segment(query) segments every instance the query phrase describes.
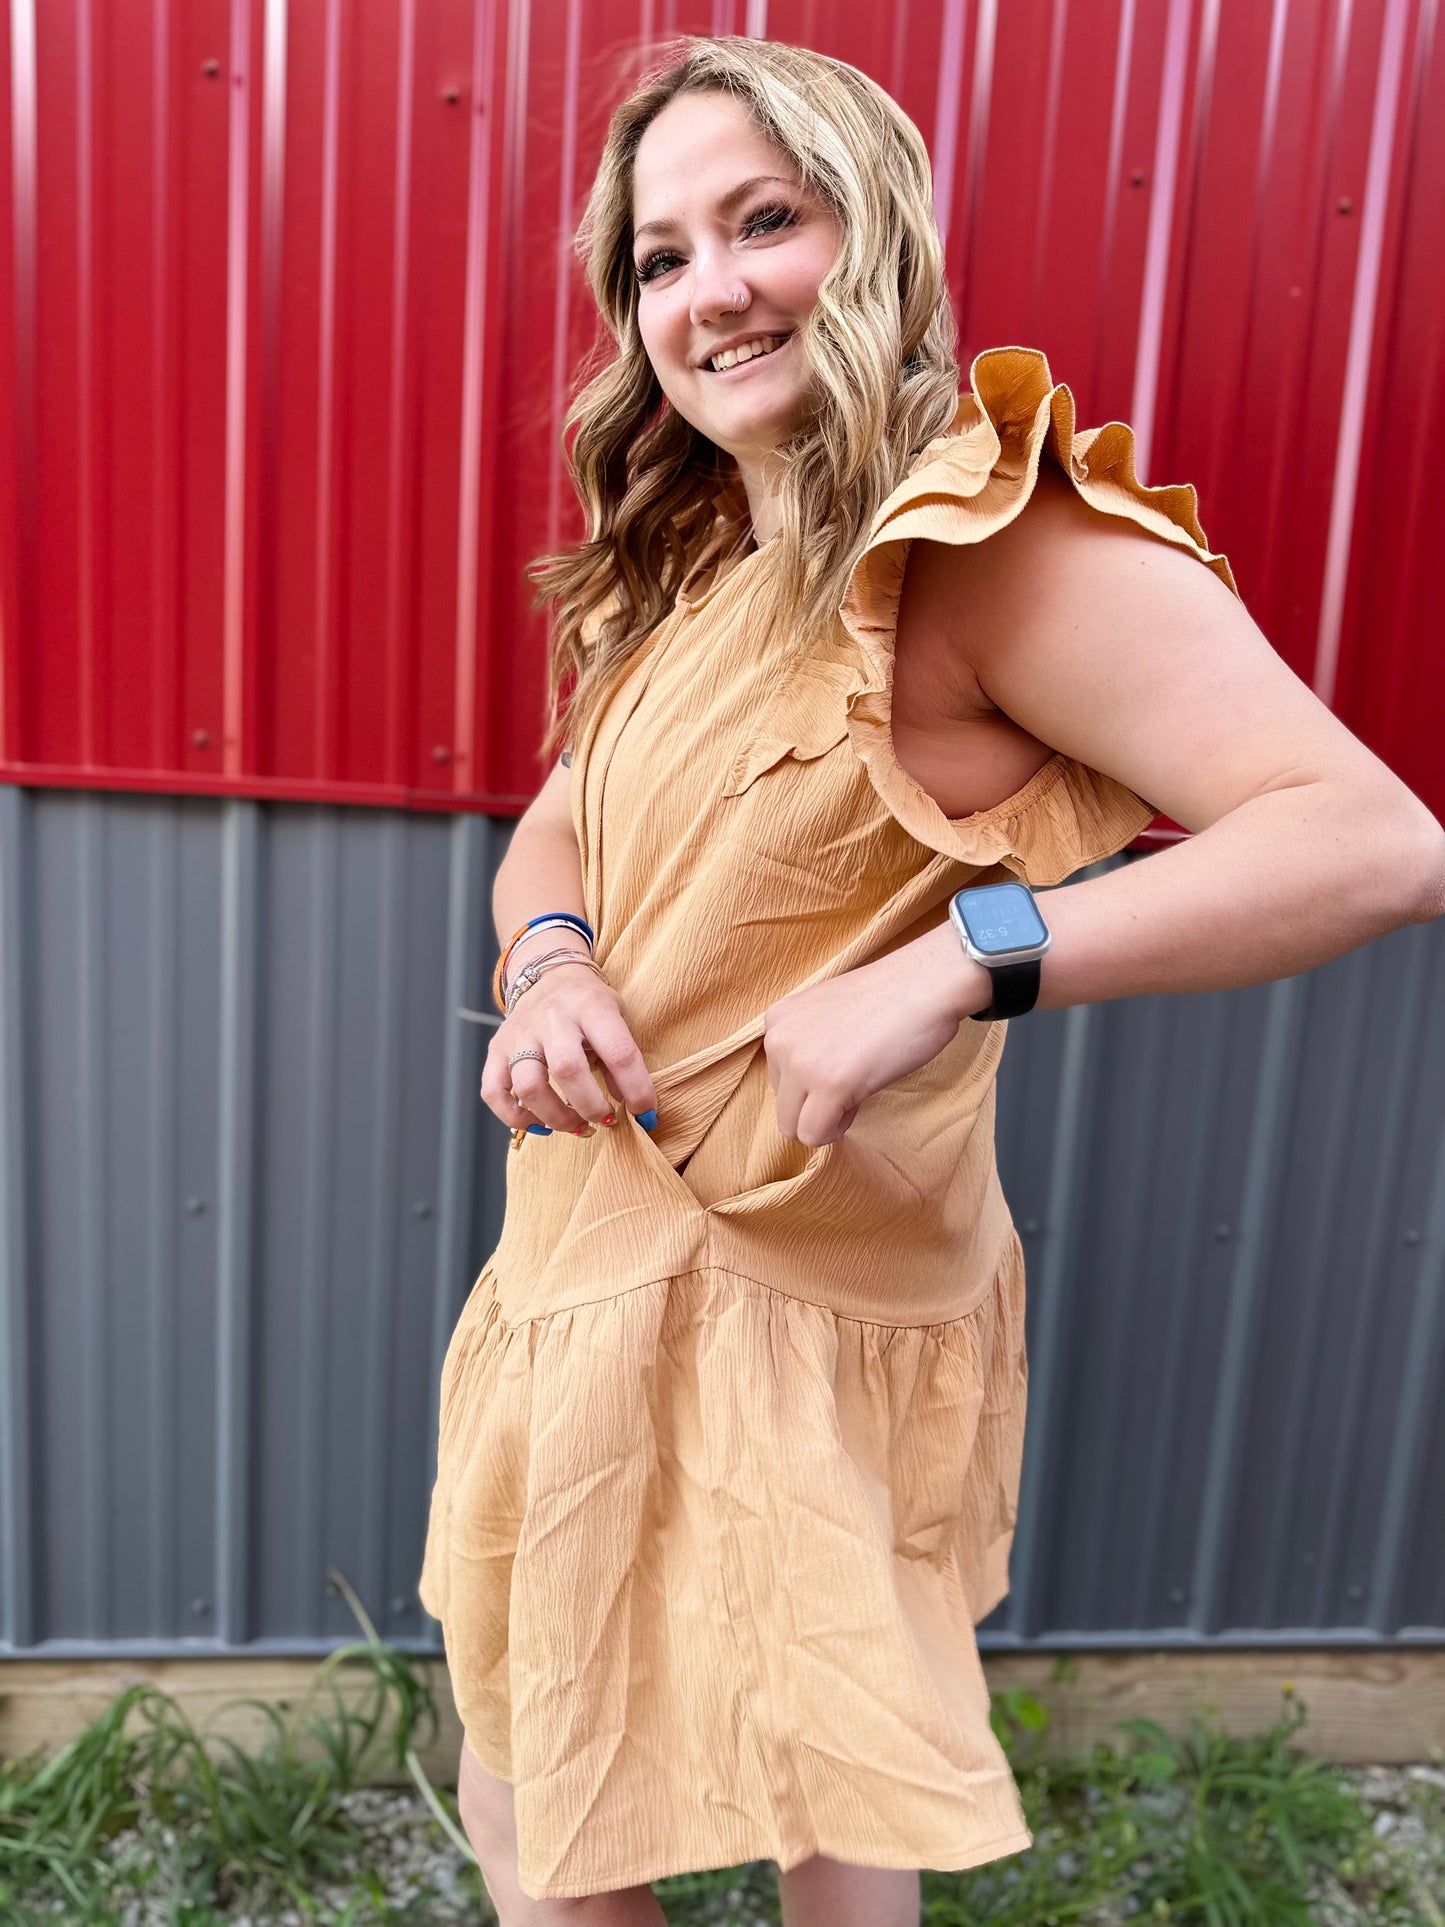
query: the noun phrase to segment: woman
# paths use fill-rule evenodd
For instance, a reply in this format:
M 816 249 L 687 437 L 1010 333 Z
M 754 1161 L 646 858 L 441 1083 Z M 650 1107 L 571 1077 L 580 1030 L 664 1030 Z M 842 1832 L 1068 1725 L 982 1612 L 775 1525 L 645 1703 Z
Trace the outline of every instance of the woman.
M 1033 350 L 980 354 L 962 395 L 923 142 L 897 106 L 855 69 L 796 48 L 732 38 L 682 41 L 616 112 L 579 239 L 617 355 L 580 393 L 573 463 L 590 539 L 538 568 L 555 606 L 552 737 L 569 745 L 519 824 L 495 885 L 502 1007 L 481 1094 L 514 1133 L 504 1233 L 463 1310 L 448 1353 L 422 1601 L 441 1622 L 464 1731 L 459 1806 L 503 1922 L 658 1923 L 654 1878 L 765 1857 L 777 1862 L 787 1927 L 915 1924 L 919 1867 L 960 1868 L 1024 1849 L 1031 1838 L 990 1720 L 972 1629 L 1006 1592 L 1024 1417 L 1023 1260 L 993 1166 L 997 1011 L 1255 983 L 1299 971 L 1445 906 L 1445 835 L 1419 802 L 1289 673 L 1240 605 L 1225 557 L 1208 551 L 1190 487 L 1143 488 L 1126 427 L 1075 434 L 1070 395 Z M 1051 947 L 995 969 L 986 926 L 949 916 L 962 886 L 1050 885 L 1124 845 L 1161 810 L 1195 834 L 1176 847 L 1039 899 Z

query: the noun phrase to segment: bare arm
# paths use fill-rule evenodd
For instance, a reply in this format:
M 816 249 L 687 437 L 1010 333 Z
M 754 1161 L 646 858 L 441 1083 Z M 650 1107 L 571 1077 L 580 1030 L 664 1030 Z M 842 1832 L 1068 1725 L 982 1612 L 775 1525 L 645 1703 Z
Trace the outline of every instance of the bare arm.
M 652 1082 L 614 991 L 592 971 L 565 967 L 547 971 L 521 998 L 492 1036 L 480 1096 L 511 1129 L 540 1123 L 551 1129 L 580 1132 L 614 1112 L 614 1093 L 634 1114 L 645 1113 L 657 1103 Z M 500 943 L 527 920 L 548 911 L 567 911 L 585 918 L 580 855 L 570 812 L 570 771 L 559 761 L 517 825 L 493 883 L 493 911 Z M 520 940 L 511 953 L 509 976 L 531 956 L 566 947 L 586 957 L 589 947 L 581 934 L 554 928 Z M 543 1053 L 510 1065 L 508 1060 L 523 1049 Z M 597 1068 L 605 1072 L 610 1091 L 598 1080 Z
M 499 942 L 504 944 L 514 931 L 530 918 L 549 910 L 566 911 L 585 918 L 581 863 L 570 807 L 570 771 L 559 761 L 515 826 L 508 849 L 496 872 L 491 903 Z M 554 948 L 570 941 L 585 956 L 589 948 L 579 933 L 573 940 L 563 931 L 553 930 L 519 944 L 513 955 L 514 968 L 540 948 Z
M 1237 598 L 1193 557 L 1091 507 L 1046 463 L 1039 489 L 1016 523 L 974 550 L 918 544 L 908 574 L 918 565 L 915 633 L 899 639 L 924 649 L 947 621 L 954 650 L 1007 725 L 1113 776 L 1192 832 L 1191 838 L 1138 863 L 1050 894 L 1044 907 L 1055 941 L 1042 967 L 1040 1006 L 1059 1006 L 1129 995 L 1237 987 L 1303 971 L 1404 924 L 1445 913 L 1445 832 L 1415 795 L 1325 707 L 1279 657 Z M 926 938 L 941 965 L 954 967 L 962 1002 L 989 983 L 978 965 L 961 972 L 957 941 L 949 929 Z M 966 753 L 969 724 L 960 724 L 957 749 Z
M 1040 1008 L 1137 995 L 1239 987 L 1301 972 L 1398 927 L 1445 914 L 1445 832 L 1415 795 L 1292 674 L 1230 590 L 1192 556 L 1084 503 L 1061 474 L 1045 463 L 1035 493 L 1015 523 L 971 549 L 917 541 L 910 552 L 899 618 L 894 733 L 898 758 L 951 817 L 1004 802 L 1057 750 L 1113 777 L 1192 832 L 1190 839 L 1138 862 L 1046 894 L 1042 906 L 1054 940 L 1041 966 Z M 991 997 L 990 980 L 945 924 L 873 963 L 783 1000 L 767 1013 L 766 1045 L 781 1131 L 813 1146 L 840 1138 L 864 1099 L 929 1061 Z

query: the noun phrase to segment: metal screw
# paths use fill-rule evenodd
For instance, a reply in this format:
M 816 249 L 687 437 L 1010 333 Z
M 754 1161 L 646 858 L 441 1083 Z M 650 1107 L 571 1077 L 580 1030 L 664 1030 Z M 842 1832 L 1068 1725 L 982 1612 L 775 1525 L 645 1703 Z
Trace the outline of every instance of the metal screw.
M 201 72 L 206 78 L 216 78 L 220 72 L 220 63 L 218 59 L 208 58 L 202 63 Z
M 1232 1234 L 1232 1226 L 1227 1222 L 1218 1222 L 1215 1227 L 1214 1235 L 1217 1241 L 1227 1241 Z
M 412 1216 L 417 1219 L 425 1219 L 430 1217 L 432 1209 L 431 1205 L 426 1201 L 415 1201 L 412 1207 Z
M 1037 1235 L 1042 1229 L 1041 1221 L 1036 1218 L 1028 1218 L 1023 1221 L 1021 1228 L 1024 1235 Z
M 1359 1584 L 1352 1584 L 1347 1588 L 1346 1597 L 1353 1602 L 1363 1599 L 1365 1588 Z
M 1337 212 L 1342 215 L 1349 215 L 1353 210 L 1353 200 L 1349 197 L 1342 197 L 1337 204 Z
M 192 745 L 200 750 L 209 746 L 211 739 L 210 732 L 204 728 L 197 728 L 192 731 Z
M 432 759 L 435 764 L 443 765 L 450 761 L 451 753 L 448 747 L 444 745 L 436 745 L 432 751 Z
M 188 1214 L 194 1216 L 199 1216 L 204 1214 L 206 1207 L 204 1199 L 197 1197 L 188 1197 L 185 1202 L 185 1209 Z
M 458 103 L 460 96 L 460 90 L 455 86 L 449 86 L 444 91 L 442 97 L 445 102 L 451 106 Z
M 1131 172 L 1130 181 L 1131 185 L 1135 187 L 1140 187 L 1144 185 L 1146 181 L 1146 175 L 1143 169 L 1136 169 Z
M 1176 1587 L 1171 1589 L 1168 1596 L 1170 1603 L 1176 1606 L 1181 1606 L 1186 1603 L 1187 1594 L 1184 1588 Z
M 1422 1242 L 1423 1234 L 1419 1228 L 1410 1228 L 1404 1232 L 1404 1243 L 1408 1246 L 1417 1246 Z
M 391 1602 L 391 1608 L 393 1612 L 400 1613 L 409 1609 L 410 1599 L 404 1595 L 396 1595 Z
M 197 1617 L 209 1615 L 211 1609 L 209 1601 L 201 1596 L 192 1600 L 190 1608 L 192 1615 Z

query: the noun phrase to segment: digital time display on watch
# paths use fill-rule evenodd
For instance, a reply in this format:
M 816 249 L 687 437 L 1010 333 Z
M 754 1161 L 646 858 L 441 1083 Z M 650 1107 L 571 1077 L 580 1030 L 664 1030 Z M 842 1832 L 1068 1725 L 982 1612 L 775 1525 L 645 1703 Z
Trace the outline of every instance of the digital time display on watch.
M 1001 884 L 961 890 L 955 899 L 971 942 L 978 951 L 986 956 L 1000 955 L 1036 947 L 1044 943 L 1048 933 L 1029 890 L 1021 884 Z

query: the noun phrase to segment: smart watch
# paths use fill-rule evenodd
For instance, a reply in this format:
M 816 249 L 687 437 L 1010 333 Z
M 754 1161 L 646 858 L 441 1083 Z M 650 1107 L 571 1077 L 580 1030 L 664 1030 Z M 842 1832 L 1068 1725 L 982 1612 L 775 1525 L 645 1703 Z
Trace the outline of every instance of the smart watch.
M 1032 892 L 1023 882 L 1010 882 L 960 889 L 950 900 L 949 917 L 968 955 L 988 970 L 994 991 L 989 1007 L 969 1014 L 973 1019 L 984 1021 L 1011 1018 L 1034 1008 L 1040 987 L 1040 962 L 1052 940 Z

